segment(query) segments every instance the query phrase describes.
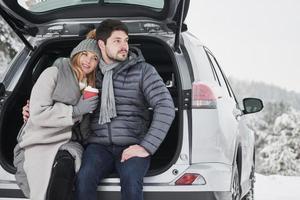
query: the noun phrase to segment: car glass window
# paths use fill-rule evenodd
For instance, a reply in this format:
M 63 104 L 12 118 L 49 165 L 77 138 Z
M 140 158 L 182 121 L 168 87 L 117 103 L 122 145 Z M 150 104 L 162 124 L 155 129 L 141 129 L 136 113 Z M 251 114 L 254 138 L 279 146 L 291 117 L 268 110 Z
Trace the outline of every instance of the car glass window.
M 230 84 L 227 78 L 225 78 L 226 82 L 226 84 L 228 88 L 230 95 L 231 96 L 234 98 L 235 98 L 235 96 Z
M 30 11 L 35 12 L 42 12 L 52 10 L 59 8 L 77 5 L 90 4 L 98 4 L 100 0 L 18 0 L 18 4 L 22 6 L 24 8 Z M 139 5 L 154 8 L 158 10 L 156 11 L 161 11 L 164 5 L 164 0 L 103 0 L 104 4 L 124 4 Z
M 213 73 L 214 79 L 220 86 L 222 86 L 218 76 L 216 70 L 214 66 L 214 62 L 213 64 L 210 54 L 206 51 L 206 53 L 208 57 L 208 59 L 210 63 L 211 68 Z
M 18 52 L 22 49 L 23 45 L 23 44 L 18 37 L 2 17 L 0 15 L 0 28 L 1 26 L 0 33 L 0 80 L 2 83 L 3 78 L 7 71 L 9 67 L 12 60 Z
M 215 76 L 215 81 L 221 86 L 223 85 L 220 80 L 219 75 L 216 70 L 216 67 L 215 62 L 212 61 L 214 60 L 211 54 L 207 51 L 206 52 L 207 56 L 211 66 L 213 72 L 214 78 Z
M 162 9 L 164 5 L 164 0 L 104 0 L 105 3 L 113 3 L 130 4 L 146 6 L 159 9 Z
M 230 93 L 229 89 L 222 72 L 216 60 L 213 55 L 209 52 L 208 51 L 208 55 L 212 65 L 216 73 L 217 77 L 219 81 L 220 86 L 225 89 L 227 90 L 226 94 L 231 97 L 231 93 Z
M 211 67 L 215 81 L 217 81 L 219 84 L 220 86 L 220 82 L 216 74 L 216 72 L 212 64 Z
M 192 48 L 192 49 L 191 53 L 195 54 L 194 56 L 195 64 L 193 65 L 198 66 L 193 70 L 198 70 L 198 72 L 200 75 L 202 80 L 208 81 L 208 82 L 216 80 L 216 78 L 211 66 L 210 62 L 206 54 L 206 52 L 202 45 L 195 43 L 198 41 L 191 41 L 194 42 L 190 45 Z

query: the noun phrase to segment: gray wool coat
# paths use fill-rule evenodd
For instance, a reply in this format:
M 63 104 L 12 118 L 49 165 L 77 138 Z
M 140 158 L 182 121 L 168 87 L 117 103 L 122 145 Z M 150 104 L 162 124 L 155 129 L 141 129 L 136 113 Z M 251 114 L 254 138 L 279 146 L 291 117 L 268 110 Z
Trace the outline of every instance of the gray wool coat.
M 74 156 L 77 170 L 79 170 L 79 166 L 81 161 L 81 156 L 83 149 L 81 145 L 75 142 L 71 142 L 72 129 L 73 123 L 79 119 L 72 119 L 73 106 L 79 99 L 81 94 L 79 88 L 78 82 L 75 78 L 69 63 L 69 59 L 65 58 L 61 58 L 55 62 L 56 66 L 50 67 L 43 71 L 32 90 L 30 98 L 30 116 L 26 124 L 20 132 L 18 138 L 18 143 L 15 148 L 14 153 L 14 164 L 17 169 L 16 178 L 17 182 L 24 194 L 32 200 L 43 200 L 45 197 L 50 177 L 53 163 L 56 154 L 59 149 L 63 149 L 67 150 Z

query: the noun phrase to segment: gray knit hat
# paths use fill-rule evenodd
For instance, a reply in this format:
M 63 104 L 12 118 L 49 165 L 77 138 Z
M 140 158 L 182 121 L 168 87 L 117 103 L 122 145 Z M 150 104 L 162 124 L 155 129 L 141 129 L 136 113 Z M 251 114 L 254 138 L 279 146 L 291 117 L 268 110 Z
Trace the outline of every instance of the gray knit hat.
M 89 39 L 85 39 L 78 44 L 72 51 L 70 55 L 70 59 L 71 58 L 78 53 L 79 53 L 83 51 L 88 51 L 92 52 L 96 54 L 99 60 L 100 60 L 101 56 L 101 52 L 100 51 L 96 40 L 88 38 Z

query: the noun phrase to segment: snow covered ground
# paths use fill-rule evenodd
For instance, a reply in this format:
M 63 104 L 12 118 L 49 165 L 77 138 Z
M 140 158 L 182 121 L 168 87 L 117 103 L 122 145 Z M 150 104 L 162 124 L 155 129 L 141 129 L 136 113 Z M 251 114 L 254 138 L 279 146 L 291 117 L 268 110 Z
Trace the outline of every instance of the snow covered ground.
M 260 174 L 256 174 L 255 192 L 255 196 L 254 200 L 300 200 L 300 177 L 290 176 L 278 176 L 280 175 L 265 176 Z

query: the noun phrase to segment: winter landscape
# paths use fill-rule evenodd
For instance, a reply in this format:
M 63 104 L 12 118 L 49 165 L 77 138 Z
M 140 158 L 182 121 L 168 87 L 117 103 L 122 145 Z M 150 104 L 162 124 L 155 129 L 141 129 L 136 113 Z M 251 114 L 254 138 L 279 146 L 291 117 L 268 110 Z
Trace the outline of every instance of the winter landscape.
M 249 115 L 248 126 L 254 131 L 256 138 L 256 172 L 255 195 L 255 200 L 296 200 L 300 199 L 300 168 L 300 94 L 293 91 L 289 91 L 283 88 L 261 82 L 255 82 L 240 80 L 235 77 L 230 78 L 231 85 L 235 92 L 239 100 L 245 97 L 254 97 L 261 98 L 264 102 L 265 107 L 263 111 L 257 114 Z M 18 50 L 22 47 L 21 42 L 14 36 L 5 22 L 0 17 L 0 80 L 7 69 L 9 63 Z
M 225 72 L 231 76 L 230 82 L 239 100 L 245 97 L 257 97 L 263 99 L 265 107 L 263 111 L 249 116 L 248 126 L 254 131 L 256 138 L 256 169 L 255 200 L 296 200 L 300 199 L 300 153 L 300 106 L 300 90 L 298 74 L 300 73 L 298 54 L 299 50 L 299 26 L 294 26 L 299 23 L 299 13 L 300 3 L 296 0 L 283 1 L 277 0 L 258 0 L 244 1 L 232 0 L 222 1 L 200 0 L 191 2 L 186 22 L 190 31 L 194 34 L 215 53 Z
M 300 182 L 300 177 L 292 176 L 283 176 L 277 175 L 265 176 L 260 174 L 256 174 L 256 180 L 255 187 L 254 200 L 299 200 L 300 194 L 299 188 Z

